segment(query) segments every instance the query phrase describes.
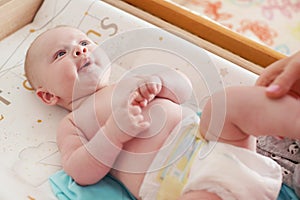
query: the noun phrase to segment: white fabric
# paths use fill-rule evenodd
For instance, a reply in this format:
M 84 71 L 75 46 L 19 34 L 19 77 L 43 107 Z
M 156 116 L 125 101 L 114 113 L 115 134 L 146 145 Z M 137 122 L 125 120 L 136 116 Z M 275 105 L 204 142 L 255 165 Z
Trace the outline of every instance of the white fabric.
M 195 135 L 198 129 L 199 117 L 193 112 L 189 112 L 189 109 L 185 108 L 183 115 L 185 116 L 181 122 L 176 126 L 165 142 L 163 146 L 153 161 L 146 174 L 143 182 L 140 189 L 139 194 L 142 200 L 149 200 L 158 199 L 159 190 L 161 189 L 161 182 L 160 178 L 162 174 L 169 175 L 167 171 L 178 172 L 182 170 L 176 169 L 176 163 L 180 162 L 181 158 L 189 160 L 192 152 L 192 155 L 194 151 L 196 154 L 200 144 L 194 144 L 195 139 Z M 179 142 L 182 145 L 178 145 L 178 140 Z M 184 173 L 180 172 L 180 176 Z M 171 174 L 172 177 L 175 174 Z
M 269 158 L 256 153 L 249 150 L 222 143 L 213 143 L 211 142 L 200 150 L 198 157 L 195 159 L 190 172 L 190 176 L 186 185 L 183 191 L 183 193 L 193 190 L 205 190 L 216 193 L 218 195 L 223 199 L 228 200 L 241 200 L 245 199 L 258 200 L 276 200 L 280 190 L 282 176 L 280 167 L 276 162 Z

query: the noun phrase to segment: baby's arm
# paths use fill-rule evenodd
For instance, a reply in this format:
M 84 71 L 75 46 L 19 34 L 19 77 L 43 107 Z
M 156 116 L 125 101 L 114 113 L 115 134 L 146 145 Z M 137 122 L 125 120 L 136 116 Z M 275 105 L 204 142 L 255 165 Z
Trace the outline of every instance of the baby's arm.
M 128 109 L 118 110 L 117 115 L 121 117 L 116 119 L 113 114 L 112 114 L 107 121 L 104 126 L 100 128 L 92 138 L 89 141 L 76 125 L 72 117 L 72 114 L 64 118 L 59 126 L 57 138 L 57 143 L 62 156 L 62 162 L 63 168 L 79 185 L 88 185 L 96 183 L 104 177 L 112 168 L 117 157 L 121 151 L 124 143 L 131 139 L 149 126 L 149 123 L 145 121 L 141 113 L 141 108 L 137 106 L 129 105 Z M 117 120 L 121 118 L 121 122 Z M 130 134 L 128 134 L 128 130 L 130 130 Z
M 109 172 L 110 168 L 103 164 L 97 161 L 89 152 L 85 146 L 89 142 L 79 128 L 75 126 L 74 120 L 70 117 L 66 117 L 61 122 L 58 130 L 57 139 L 57 143 L 61 154 L 61 158 L 62 164 L 64 171 L 74 179 L 78 184 L 83 185 L 87 185 L 95 183 L 99 180 L 103 178 L 105 174 Z M 94 176 L 91 176 L 91 173 L 94 173 Z M 98 134 L 103 134 L 102 132 Z

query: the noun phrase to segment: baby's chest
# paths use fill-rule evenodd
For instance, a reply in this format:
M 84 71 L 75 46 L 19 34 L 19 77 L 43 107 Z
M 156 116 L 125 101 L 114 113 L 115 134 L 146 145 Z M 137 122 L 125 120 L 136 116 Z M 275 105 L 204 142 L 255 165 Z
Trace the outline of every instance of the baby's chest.
M 107 103 L 102 102 L 101 104 L 97 104 L 97 102 L 93 101 L 89 101 L 91 102 L 87 102 L 84 104 L 78 109 L 73 114 L 73 118 L 74 122 L 76 125 L 78 127 L 88 140 L 89 140 L 100 130 L 102 126 L 104 126 L 110 114 L 109 113 L 111 112 L 109 106 L 104 105 Z

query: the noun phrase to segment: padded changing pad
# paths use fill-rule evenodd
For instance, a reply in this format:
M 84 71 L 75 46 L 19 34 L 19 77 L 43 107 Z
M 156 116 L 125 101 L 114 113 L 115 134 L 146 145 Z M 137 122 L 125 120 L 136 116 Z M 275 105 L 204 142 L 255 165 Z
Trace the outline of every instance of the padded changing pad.
M 199 101 L 193 100 L 188 105 L 197 111 L 202 105 L 209 93 L 224 86 L 233 85 L 249 85 L 253 84 L 257 76 L 252 73 L 206 51 L 184 40 L 108 4 L 98 0 L 45 0 L 32 23 L 26 26 L 0 42 L 1 59 L 0 64 L 0 175 L 0 200 L 23 199 L 56 199 L 51 190 L 48 179 L 53 174 L 61 170 L 60 157 L 55 141 L 56 129 L 58 122 L 67 112 L 60 107 L 48 107 L 42 104 L 35 96 L 24 76 L 23 64 L 26 51 L 30 44 L 37 35 L 48 29 L 62 24 L 76 27 L 87 33 L 90 37 L 107 51 L 113 62 L 113 71 L 112 80 L 115 80 L 127 70 L 136 66 L 156 64 L 171 66 L 184 72 L 192 79 L 195 96 Z

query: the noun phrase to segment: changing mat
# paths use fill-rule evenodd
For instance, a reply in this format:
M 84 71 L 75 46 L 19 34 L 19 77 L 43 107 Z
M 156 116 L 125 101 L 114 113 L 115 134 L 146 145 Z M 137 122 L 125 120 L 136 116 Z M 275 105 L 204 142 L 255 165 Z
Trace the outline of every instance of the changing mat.
M 56 199 L 49 184 L 49 177 L 61 170 L 60 157 L 55 141 L 56 129 L 58 122 L 68 112 L 58 107 L 48 107 L 42 104 L 34 95 L 24 75 L 23 64 L 26 51 L 30 44 L 37 35 L 50 28 L 63 24 L 76 27 L 87 33 L 90 37 L 107 51 L 114 64 L 112 80 L 118 79 L 126 70 L 138 66 L 156 64 L 175 67 L 185 73 L 193 82 L 195 98 L 187 105 L 196 111 L 202 106 L 207 96 L 212 92 L 224 86 L 235 85 L 252 85 L 257 76 L 252 73 L 206 51 L 184 40 L 110 5 L 102 1 L 94 0 L 45 0 L 33 22 L 0 42 L 1 55 L 0 66 L 0 167 L 0 200 L 18 199 L 23 200 L 44 199 L 42 200 Z

